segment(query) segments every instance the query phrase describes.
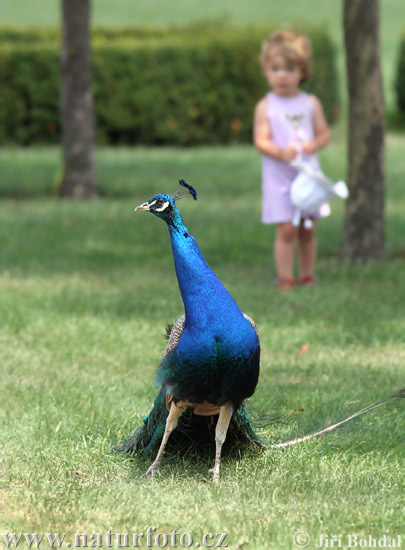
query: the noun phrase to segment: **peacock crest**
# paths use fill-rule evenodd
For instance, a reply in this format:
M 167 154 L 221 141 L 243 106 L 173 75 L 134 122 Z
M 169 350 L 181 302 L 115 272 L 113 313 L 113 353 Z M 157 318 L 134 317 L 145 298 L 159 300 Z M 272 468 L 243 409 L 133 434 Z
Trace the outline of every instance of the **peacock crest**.
M 186 191 L 182 190 L 178 190 L 172 195 L 175 200 L 178 200 L 187 198 L 191 195 L 194 200 L 197 200 L 197 192 L 195 188 L 189 184 L 183 179 L 180 179 L 179 182 L 180 185 L 187 189 L 188 193 Z

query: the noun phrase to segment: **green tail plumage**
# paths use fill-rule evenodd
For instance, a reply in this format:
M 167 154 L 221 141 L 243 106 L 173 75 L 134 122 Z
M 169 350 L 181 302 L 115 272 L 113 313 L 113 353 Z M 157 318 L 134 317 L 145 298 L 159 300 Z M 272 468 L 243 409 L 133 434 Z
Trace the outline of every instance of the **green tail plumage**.
M 122 441 L 114 450 L 130 454 L 142 451 L 145 455 L 149 455 L 151 451 L 157 447 L 162 439 L 168 414 L 164 392 L 161 390 L 155 399 L 152 411 L 145 417 L 143 426 L 137 429 L 135 433 L 126 440 Z
M 163 436 L 167 416 L 166 399 L 162 389 L 155 399 L 153 409 L 144 420 L 143 425 L 130 437 L 119 444 L 114 450 L 130 454 L 142 453 L 147 456 L 157 451 Z M 181 416 L 176 430 L 172 433 L 167 450 L 183 451 L 194 447 L 211 451 L 215 443 L 215 429 L 218 416 L 198 416 L 190 409 Z M 233 416 L 229 427 L 224 449 L 234 447 L 241 448 L 252 444 L 260 448 L 265 448 L 256 433 L 253 426 L 253 422 L 248 412 L 246 403 L 243 403 Z

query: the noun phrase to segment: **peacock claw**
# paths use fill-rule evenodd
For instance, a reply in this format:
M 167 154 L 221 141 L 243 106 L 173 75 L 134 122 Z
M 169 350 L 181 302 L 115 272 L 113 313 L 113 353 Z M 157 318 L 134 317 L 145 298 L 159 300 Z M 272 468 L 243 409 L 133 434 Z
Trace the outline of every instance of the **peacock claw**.
M 218 483 L 219 481 L 219 471 L 214 467 L 212 468 L 210 468 L 209 471 L 211 473 L 213 473 L 213 481 L 214 483 Z
M 148 477 L 156 478 L 159 473 L 159 469 L 154 467 L 153 466 L 153 465 L 149 467 L 145 475 Z

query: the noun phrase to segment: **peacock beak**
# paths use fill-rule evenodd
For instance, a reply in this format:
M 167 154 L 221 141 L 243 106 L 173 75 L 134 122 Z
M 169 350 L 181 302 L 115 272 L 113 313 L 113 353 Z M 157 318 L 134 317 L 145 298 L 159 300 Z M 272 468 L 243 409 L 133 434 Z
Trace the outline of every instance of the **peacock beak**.
M 150 206 L 148 202 L 146 202 L 138 206 L 134 209 L 134 211 L 143 210 L 149 211 L 150 210 Z

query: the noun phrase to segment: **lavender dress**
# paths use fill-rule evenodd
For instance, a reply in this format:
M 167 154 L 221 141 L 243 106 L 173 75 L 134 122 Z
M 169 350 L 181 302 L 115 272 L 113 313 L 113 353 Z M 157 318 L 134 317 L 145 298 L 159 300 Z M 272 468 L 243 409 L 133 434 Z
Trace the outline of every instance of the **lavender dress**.
M 301 143 L 314 138 L 313 117 L 313 104 L 308 94 L 301 91 L 296 97 L 284 97 L 278 96 L 271 92 L 267 96 L 267 115 L 271 131 L 271 139 L 273 143 L 282 148 L 295 145 L 299 147 Z M 271 223 L 276 223 L 292 222 L 295 209 L 290 198 L 290 187 L 298 172 L 287 163 L 264 155 L 262 159 L 262 222 L 266 224 Z M 300 159 L 310 164 L 313 169 L 320 170 L 317 154 L 307 155 L 300 153 Z M 328 205 L 323 205 L 319 211 L 313 213 L 313 218 L 328 215 L 330 211 Z

